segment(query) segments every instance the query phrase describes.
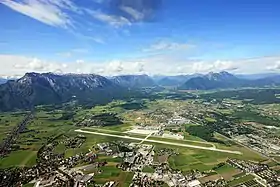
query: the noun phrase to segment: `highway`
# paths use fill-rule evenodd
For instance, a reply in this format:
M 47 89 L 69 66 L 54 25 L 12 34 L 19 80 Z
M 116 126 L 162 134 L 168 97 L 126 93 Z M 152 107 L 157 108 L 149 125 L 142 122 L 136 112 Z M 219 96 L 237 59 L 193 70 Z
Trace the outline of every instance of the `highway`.
M 234 151 L 221 149 L 218 149 L 214 147 L 205 147 L 192 145 L 186 144 L 176 143 L 163 141 L 147 139 L 144 139 L 144 141 L 153 143 L 157 143 L 162 144 L 171 145 L 183 147 L 198 149 L 206 150 L 211 151 L 221 152 L 225 153 L 236 154 L 242 155 L 242 153 L 238 151 Z M 90 131 L 86 131 L 79 129 L 74 131 L 82 133 L 93 134 L 102 136 L 106 136 L 120 138 L 126 139 L 137 140 L 142 142 L 143 140 L 143 138 L 139 138 L 128 136 L 124 136 L 112 134 L 103 133 Z

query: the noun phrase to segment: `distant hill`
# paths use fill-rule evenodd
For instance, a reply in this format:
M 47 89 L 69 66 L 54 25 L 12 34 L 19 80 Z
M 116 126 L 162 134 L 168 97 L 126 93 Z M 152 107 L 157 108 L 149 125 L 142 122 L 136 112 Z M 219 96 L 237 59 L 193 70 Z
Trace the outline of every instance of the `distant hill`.
M 280 85 L 280 76 L 275 76 L 259 79 L 254 80 L 242 79 L 235 76 L 227 72 L 223 71 L 224 72 L 216 73 L 212 73 L 212 72 L 206 75 L 199 77 L 192 78 L 187 81 L 181 86 L 180 85 L 179 89 L 192 90 L 201 90 L 220 89 L 232 88 L 253 87 L 261 87 L 272 86 L 276 86 Z
M 187 81 L 188 80 L 192 78 L 202 76 L 201 74 L 192 74 L 190 75 L 181 75 L 169 76 L 165 76 L 158 80 L 157 83 L 158 85 L 163 86 L 177 86 L 181 85 Z
M 182 82 L 178 80 L 174 79 L 170 77 L 165 77 L 163 78 L 157 82 L 158 85 L 163 86 L 177 86 L 181 84 L 182 84 Z
M 0 85 L 0 110 L 4 111 L 19 108 L 24 109 L 28 109 L 35 105 L 52 104 L 57 104 L 69 101 L 69 100 L 73 99 L 81 101 L 89 101 L 99 103 L 105 102 L 122 96 L 126 94 L 127 90 L 123 88 L 104 77 L 97 75 L 90 74 L 82 75 L 66 74 L 68 75 L 58 75 L 50 73 L 45 73 L 41 74 L 37 73 L 27 73 L 21 78 L 17 80 L 12 81 L 8 81 L 7 83 Z
M 0 85 L 5 83 L 9 80 L 3 78 L 0 78 Z
M 157 86 L 157 85 L 152 78 L 147 75 L 121 75 L 119 76 L 115 76 L 110 78 L 111 81 L 120 86 L 128 88 L 140 88 L 149 87 L 153 87 Z
M 278 76 L 280 75 L 279 73 L 261 73 L 257 74 L 236 74 L 235 76 L 239 78 L 244 79 L 254 80 L 266 78 Z

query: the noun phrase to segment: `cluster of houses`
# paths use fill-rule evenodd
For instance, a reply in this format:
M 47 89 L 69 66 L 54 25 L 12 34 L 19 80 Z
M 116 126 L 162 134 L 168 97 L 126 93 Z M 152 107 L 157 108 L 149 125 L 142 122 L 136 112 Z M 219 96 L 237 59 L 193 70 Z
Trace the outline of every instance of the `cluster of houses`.
M 269 187 L 273 187 L 280 186 L 280 175 L 275 171 L 269 168 L 269 166 L 265 164 L 255 163 L 247 161 L 234 159 L 228 159 L 227 163 L 236 168 L 240 169 L 245 172 L 249 174 L 251 174 L 255 176 L 256 181 Z

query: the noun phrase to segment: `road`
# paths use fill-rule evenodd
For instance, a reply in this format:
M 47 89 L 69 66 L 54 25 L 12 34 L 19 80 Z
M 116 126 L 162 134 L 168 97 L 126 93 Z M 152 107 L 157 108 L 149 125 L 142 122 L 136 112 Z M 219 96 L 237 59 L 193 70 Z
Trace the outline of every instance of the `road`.
M 219 133 L 217 133 L 221 136 L 222 136 L 227 139 L 234 142 L 239 145 L 244 147 L 261 156 L 267 159 L 270 159 L 279 164 L 280 164 L 280 162 L 272 157 L 270 157 L 266 155 L 251 148 L 245 144 L 242 143 L 235 140 L 231 138 L 229 138 Z
M 162 144 L 178 146 L 182 147 L 186 147 L 190 148 L 206 150 L 220 152 L 233 154 L 237 154 L 242 155 L 242 153 L 238 151 L 234 151 L 228 150 L 219 149 L 212 147 L 205 147 L 192 145 L 186 144 L 177 143 L 162 141 L 157 140 L 145 139 L 146 142 L 158 143 Z M 86 131 L 79 129 L 78 130 L 74 130 L 77 132 L 91 134 L 113 137 L 126 139 L 137 140 L 142 142 L 143 140 L 143 138 L 139 138 L 128 136 L 123 136 L 112 134 L 102 133 L 98 132 Z
M 1 141 L 0 144 L 0 158 L 6 155 L 11 152 L 11 147 L 16 141 L 20 133 L 24 131 L 26 129 L 26 125 L 29 123 L 33 116 L 31 112 L 30 113 L 26 115 L 24 119 L 15 126 L 10 133 L 6 137 L 1 144 Z
M 145 137 L 139 144 L 139 145 L 146 141 L 153 133 L 151 133 Z

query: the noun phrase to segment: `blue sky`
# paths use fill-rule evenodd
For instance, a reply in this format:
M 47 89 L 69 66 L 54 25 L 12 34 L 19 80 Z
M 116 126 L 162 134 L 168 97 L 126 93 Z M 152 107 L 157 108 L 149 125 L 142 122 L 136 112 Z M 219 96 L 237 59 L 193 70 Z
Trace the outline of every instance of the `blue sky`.
M 67 73 L 96 73 L 105 75 L 142 73 L 153 74 L 180 74 L 201 73 L 226 70 L 235 73 L 247 73 L 276 72 L 280 70 L 280 1 L 274 0 L 126 0 L 0 0 L 0 63 L 7 68 L 0 70 L 0 76 L 19 76 L 28 71 Z

